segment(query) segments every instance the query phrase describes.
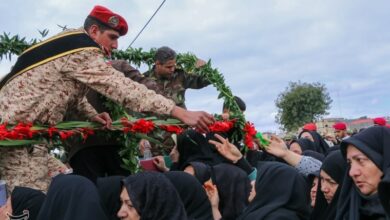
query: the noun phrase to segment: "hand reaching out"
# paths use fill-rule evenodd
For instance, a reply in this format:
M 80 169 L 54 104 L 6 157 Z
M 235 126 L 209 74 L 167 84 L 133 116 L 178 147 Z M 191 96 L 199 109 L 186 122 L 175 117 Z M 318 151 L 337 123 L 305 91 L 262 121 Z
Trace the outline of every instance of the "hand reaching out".
M 234 145 L 229 142 L 228 140 L 217 134 L 215 134 L 215 136 L 220 142 L 212 140 L 209 140 L 209 143 L 214 145 L 220 154 L 227 159 L 235 163 L 240 159 L 242 158 L 242 155 L 238 148 Z
M 110 116 L 107 112 L 103 112 L 99 114 L 98 114 L 91 118 L 91 121 L 93 121 L 104 125 L 105 128 L 110 129 L 111 129 L 112 125 L 112 120 Z
M 153 158 L 153 162 L 160 171 L 165 172 L 169 171 L 169 168 L 166 167 L 165 161 L 163 156 L 157 156 Z
M 219 202 L 219 198 L 217 186 L 212 183 L 211 179 L 206 182 L 205 182 L 203 186 L 209 199 L 212 206 L 218 208 Z
M 268 140 L 270 144 L 265 148 L 266 151 L 271 154 L 275 156 L 280 158 L 284 158 L 288 153 L 289 150 L 288 149 L 284 141 L 278 137 L 273 135 L 270 140 Z

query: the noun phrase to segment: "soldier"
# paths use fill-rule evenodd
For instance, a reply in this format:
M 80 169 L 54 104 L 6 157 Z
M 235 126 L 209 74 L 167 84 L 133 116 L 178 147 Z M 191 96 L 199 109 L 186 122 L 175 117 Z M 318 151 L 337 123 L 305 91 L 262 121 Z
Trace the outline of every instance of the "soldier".
M 95 6 L 85 21 L 84 28 L 76 30 L 69 30 L 29 48 L 19 57 L 11 72 L 0 83 L 0 121 L 12 124 L 20 122 L 28 122 L 53 125 L 62 121 L 65 114 L 70 110 L 76 110 L 87 118 L 102 123 L 107 127 L 111 127 L 111 119 L 107 113 L 97 114 L 96 110 L 87 102 L 85 95 L 89 88 L 94 90 L 128 108 L 137 111 L 147 111 L 174 117 L 191 126 L 196 126 L 200 129 L 207 130 L 207 126 L 215 120 L 210 114 L 200 111 L 188 111 L 175 105 L 173 101 L 166 98 L 127 78 L 120 72 L 105 63 L 104 56 L 110 54 L 118 45 L 118 38 L 126 34 L 128 29 L 126 21 L 119 15 L 102 6 Z M 0 147 L 0 179 L 6 180 L 9 191 L 16 185 L 25 186 L 46 191 L 50 182 L 48 145 L 35 145 L 31 147 L 9 148 Z
M 211 83 L 197 74 L 190 74 L 180 69 L 176 69 L 176 52 L 168 47 L 164 46 L 157 49 L 154 59 L 154 65 L 152 69 L 144 73 L 143 74 L 144 78 L 139 77 L 138 75 L 130 75 L 130 66 L 127 62 L 122 60 L 112 61 L 113 67 L 129 76 L 133 79 L 143 84 L 149 88 L 166 97 L 173 100 L 177 106 L 186 108 L 185 101 L 185 93 L 187 89 L 199 89 L 207 86 Z M 169 154 L 174 143 L 169 134 L 163 131 L 156 139 L 160 140 L 164 144 L 159 146 L 152 143 L 152 151 L 153 155 Z M 195 67 L 200 67 L 204 65 L 205 61 L 198 59 Z
M 334 132 L 337 143 L 338 144 L 342 143 L 340 142 L 350 137 L 347 133 L 347 124 L 343 122 L 336 122 L 332 127 L 334 128 Z
M 156 88 L 152 88 L 159 94 L 161 94 L 168 98 L 173 99 L 176 105 L 181 107 L 186 108 L 185 101 L 185 93 L 187 89 L 199 89 L 207 86 L 211 83 L 208 80 L 203 78 L 196 74 L 191 74 L 187 73 L 180 69 L 176 69 L 176 52 L 168 47 L 164 46 L 159 48 L 156 52 L 154 59 L 155 63 L 152 69 L 144 73 L 145 77 L 153 79 L 157 83 Z M 202 60 L 198 59 L 195 67 L 201 67 L 206 63 Z

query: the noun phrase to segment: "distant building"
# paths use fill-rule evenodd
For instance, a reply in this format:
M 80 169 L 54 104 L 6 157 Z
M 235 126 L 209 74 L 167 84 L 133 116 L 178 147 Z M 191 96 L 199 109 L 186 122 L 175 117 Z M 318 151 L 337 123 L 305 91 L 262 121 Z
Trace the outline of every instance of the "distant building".
M 333 134 L 334 130 L 332 126 L 333 126 L 334 123 L 339 122 L 343 122 L 347 124 L 347 130 L 350 132 L 356 132 L 363 128 L 371 127 L 374 123 L 372 118 L 368 118 L 367 116 L 365 116 L 355 119 L 335 118 L 329 118 L 323 119 L 317 122 L 316 121 L 317 128 L 317 132 L 321 134 L 322 135 L 329 134 Z M 389 123 L 390 117 L 385 117 Z

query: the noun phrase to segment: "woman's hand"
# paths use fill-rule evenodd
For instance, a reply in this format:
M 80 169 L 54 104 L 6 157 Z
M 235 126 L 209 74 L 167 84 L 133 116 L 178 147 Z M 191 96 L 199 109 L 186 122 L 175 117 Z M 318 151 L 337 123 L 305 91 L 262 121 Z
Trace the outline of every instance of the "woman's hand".
M 220 154 L 227 159 L 235 163 L 240 159 L 242 158 L 242 155 L 238 148 L 234 145 L 229 142 L 228 140 L 217 134 L 214 135 L 220 142 L 212 140 L 209 140 L 209 143 L 214 145 Z
M 283 158 L 282 159 L 287 155 L 289 150 L 286 145 L 284 141 L 278 137 L 273 135 L 270 140 L 266 139 L 269 141 L 269 144 L 265 149 L 267 152 L 279 158 Z
M 219 198 L 217 186 L 212 183 L 211 179 L 206 182 L 205 182 L 203 186 L 209 199 L 212 206 L 218 208 L 219 202 Z
M 163 156 L 157 156 L 153 158 L 153 162 L 160 171 L 165 172 L 169 171 L 169 169 L 170 168 L 166 167 L 165 161 Z

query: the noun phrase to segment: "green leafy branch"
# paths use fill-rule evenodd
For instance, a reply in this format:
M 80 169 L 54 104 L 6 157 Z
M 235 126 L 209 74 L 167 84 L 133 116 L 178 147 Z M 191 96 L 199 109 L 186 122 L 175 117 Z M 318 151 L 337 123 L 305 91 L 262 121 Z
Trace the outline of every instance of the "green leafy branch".
M 223 99 L 226 106 L 230 110 L 231 118 L 235 118 L 238 120 L 235 124 L 236 129 L 234 131 L 232 135 L 232 141 L 239 141 L 244 136 L 243 131 L 244 126 L 246 121 L 244 116 L 239 107 L 235 101 L 234 96 L 230 88 L 226 85 L 224 75 L 220 73 L 218 69 L 212 67 L 210 59 L 205 65 L 196 68 L 196 64 L 198 59 L 194 54 L 190 53 L 178 53 L 176 63 L 178 69 L 181 69 L 190 74 L 198 74 L 203 77 L 208 79 L 211 83 L 217 90 L 219 92 L 218 99 Z M 143 64 L 145 64 L 151 69 L 154 63 L 154 56 L 156 52 L 155 47 L 148 51 L 145 51 L 141 48 L 130 48 L 123 51 L 119 50 L 114 52 L 112 56 L 115 59 L 121 59 L 126 60 L 135 66 L 139 67 Z

